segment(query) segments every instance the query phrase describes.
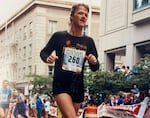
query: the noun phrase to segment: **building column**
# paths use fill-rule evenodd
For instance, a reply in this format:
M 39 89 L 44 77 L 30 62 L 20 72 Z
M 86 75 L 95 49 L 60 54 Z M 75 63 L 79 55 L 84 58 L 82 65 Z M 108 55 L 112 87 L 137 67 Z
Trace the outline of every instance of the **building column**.
M 99 49 L 99 54 L 97 55 L 99 55 L 98 59 L 100 63 L 100 69 L 102 70 L 106 70 L 105 65 L 104 66 L 105 62 L 104 59 L 105 61 L 105 56 L 104 51 L 100 50 Z
M 126 63 L 125 61 L 126 66 L 129 66 L 130 68 L 134 65 L 133 62 L 134 57 L 135 59 L 134 54 L 134 48 L 133 44 L 129 44 L 131 45 L 127 45 L 126 48 Z

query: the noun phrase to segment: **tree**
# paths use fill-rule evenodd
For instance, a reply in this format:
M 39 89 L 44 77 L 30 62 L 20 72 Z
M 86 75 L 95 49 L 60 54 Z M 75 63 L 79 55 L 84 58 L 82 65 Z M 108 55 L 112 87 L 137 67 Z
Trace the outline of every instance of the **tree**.
M 98 93 L 102 93 L 107 95 L 111 94 L 115 94 L 119 92 L 119 91 L 123 91 L 128 92 L 131 90 L 133 84 L 137 84 L 139 89 L 141 90 L 145 90 L 149 88 L 150 88 L 150 54 L 148 54 L 143 57 L 145 58 L 141 58 L 141 60 L 134 66 L 139 69 L 138 70 L 136 74 L 133 73 L 133 74 L 129 80 L 126 80 L 125 76 L 120 72 L 101 71 L 93 72 L 86 72 L 84 80 L 86 89 L 88 85 L 89 91 L 89 93 L 95 95 Z
M 149 85 L 150 81 L 150 54 L 146 54 L 146 56 L 145 54 L 143 58 L 140 59 L 142 60 L 138 61 L 140 62 L 136 64 L 135 67 L 138 68 L 137 74 L 135 75 L 131 78 L 132 82 L 132 83 L 136 83 L 138 86 L 140 90 L 145 90 L 149 88 L 150 88 L 150 83 Z
M 28 77 L 32 77 L 33 78 L 32 81 L 33 87 L 32 92 L 35 93 L 44 94 L 51 95 L 52 93 L 52 76 L 38 75 L 28 75 Z
M 120 91 L 129 91 L 131 89 L 132 85 L 130 85 L 129 81 L 126 81 L 121 72 L 115 72 L 103 71 L 99 71 L 99 72 L 91 74 L 89 74 L 93 76 L 93 78 L 89 82 L 88 87 L 89 85 L 90 94 L 92 94 L 96 95 L 97 93 L 101 93 L 107 95 L 111 94 L 115 94 Z

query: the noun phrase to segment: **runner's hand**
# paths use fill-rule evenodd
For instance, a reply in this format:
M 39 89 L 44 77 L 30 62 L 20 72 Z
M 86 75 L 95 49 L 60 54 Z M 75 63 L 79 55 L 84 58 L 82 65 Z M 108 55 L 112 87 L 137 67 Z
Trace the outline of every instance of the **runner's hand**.
M 52 55 L 51 55 L 47 58 L 47 62 L 50 64 L 51 64 L 57 60 L 58 58 L 58 56 Z
M 95 56 L 93 54 L 89 54 L 89 55 L 85 57 L 88 61 L 89 63 L 93 65 L 97 64 L 97 60 Z

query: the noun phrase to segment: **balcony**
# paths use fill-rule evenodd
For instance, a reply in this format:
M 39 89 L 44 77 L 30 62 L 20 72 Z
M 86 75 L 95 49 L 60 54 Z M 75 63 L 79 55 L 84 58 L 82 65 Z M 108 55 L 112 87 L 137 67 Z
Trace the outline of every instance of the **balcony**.
M 133 0 L 133 7 L 132 20 L 132 24 L 137 24 L 150 20 L 150 0 Z

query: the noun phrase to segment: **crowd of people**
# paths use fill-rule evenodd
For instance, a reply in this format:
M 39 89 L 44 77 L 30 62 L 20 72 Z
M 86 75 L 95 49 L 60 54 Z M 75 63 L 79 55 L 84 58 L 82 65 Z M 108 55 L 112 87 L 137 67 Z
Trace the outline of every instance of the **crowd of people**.
M 124 91 L 117 92 L 119 93 L 114 95 L 110 95 L 107 97 L 103 97 L 103 95 L 102 94 L 98 94 L 94 97 L 95 96 L 86 96 L 85 95 L 84 100 L 81 104 L 80 107 L 83 108 L 84 108 L 90 105 L 98 106 L 103 103 L 104 104 L 111 106 L 127 105 L 130 105 L 137 104 L 143 101 L 145 97 L 150 97 L 150 89 L 148 90 L 142 91 L 141 92 L 138 88 L 136 84 L 134 84 L 132 89 L 130 90 L 132 91 L 126 92 L 122 92 Z
M 38 94 L 35 94 L 34 97 L 33 97 L 29 99 L 25 96 L 24 95 L 22 90 L 20 89 L 17 90 L 17 93 L 16 91 L 12 91 L 9 87 L 9 83 L 6 79 L 5 81 L 4 79 L 2 87 L 0 90 L 0 118 L 5 118 L 9 115 L 13 115 L 16 118 L 19 116 L 21 116 L 24 118 L 28 118 L 29 116 L 33 117 L 36 115 L 37 118 L 56 118 L 57 112 L 56 110 L 55 113 L 56 111 L 55 115 L 50 113 L 51 111 L 51 107 L 55 107 L 57 110 L 57 106 L 56 101 L 55 101 L 53 96 L 49 97 L 50 96 L 42 97 Z M 143 101 L 146 96 L 150 97 L 150 90 L 144 91 L 141 92 L 138 88 L 136 84 L 134 84 L 132 89 L 128 93 L 122 92 L 117 93 L 119 94 L 113 95 L 109 95 L 109 97 L 104 99 L 103 94 L 98 94 L 95 96 L 86 96 L 84 97 L 84 101 L 80 103 L 80 108 L 83 109 L 89 105 L 98 106 L 103 103 L 108 105 L 110 106 L 129 105 L 137 104 Z
M 116 66 L 114 70 L 112 71 L 115 72 L 121 72 L 122 74 L 126 79 L 127 80 L 131 79 L 130 78 L 138 73 L 138 68 L 135 66 L 134 66 L 131 68 L 128 66 L 123 65 L 122 67 Z
M 56 118 L 57 113 L 57 107 L 56 101 L 55 101 L 53 96 L 48 96 L 44 97 L 39 94 L 36 94 L 32 97 L 26 96 L 25 97 L 24 92 L 22 89 L 18 89 L 14 90 L 10 88 L 8 80 L 4 80 L 0 89 L 0 118 L 9 118 L 7 117 L 21 118 L 19 117 L 24 118 L 34 117 L 41 118 Z M 55 109 L 56 109 L 55 112 L 54 109 Z M 52 113 L 51 111 L 52 109 Z

